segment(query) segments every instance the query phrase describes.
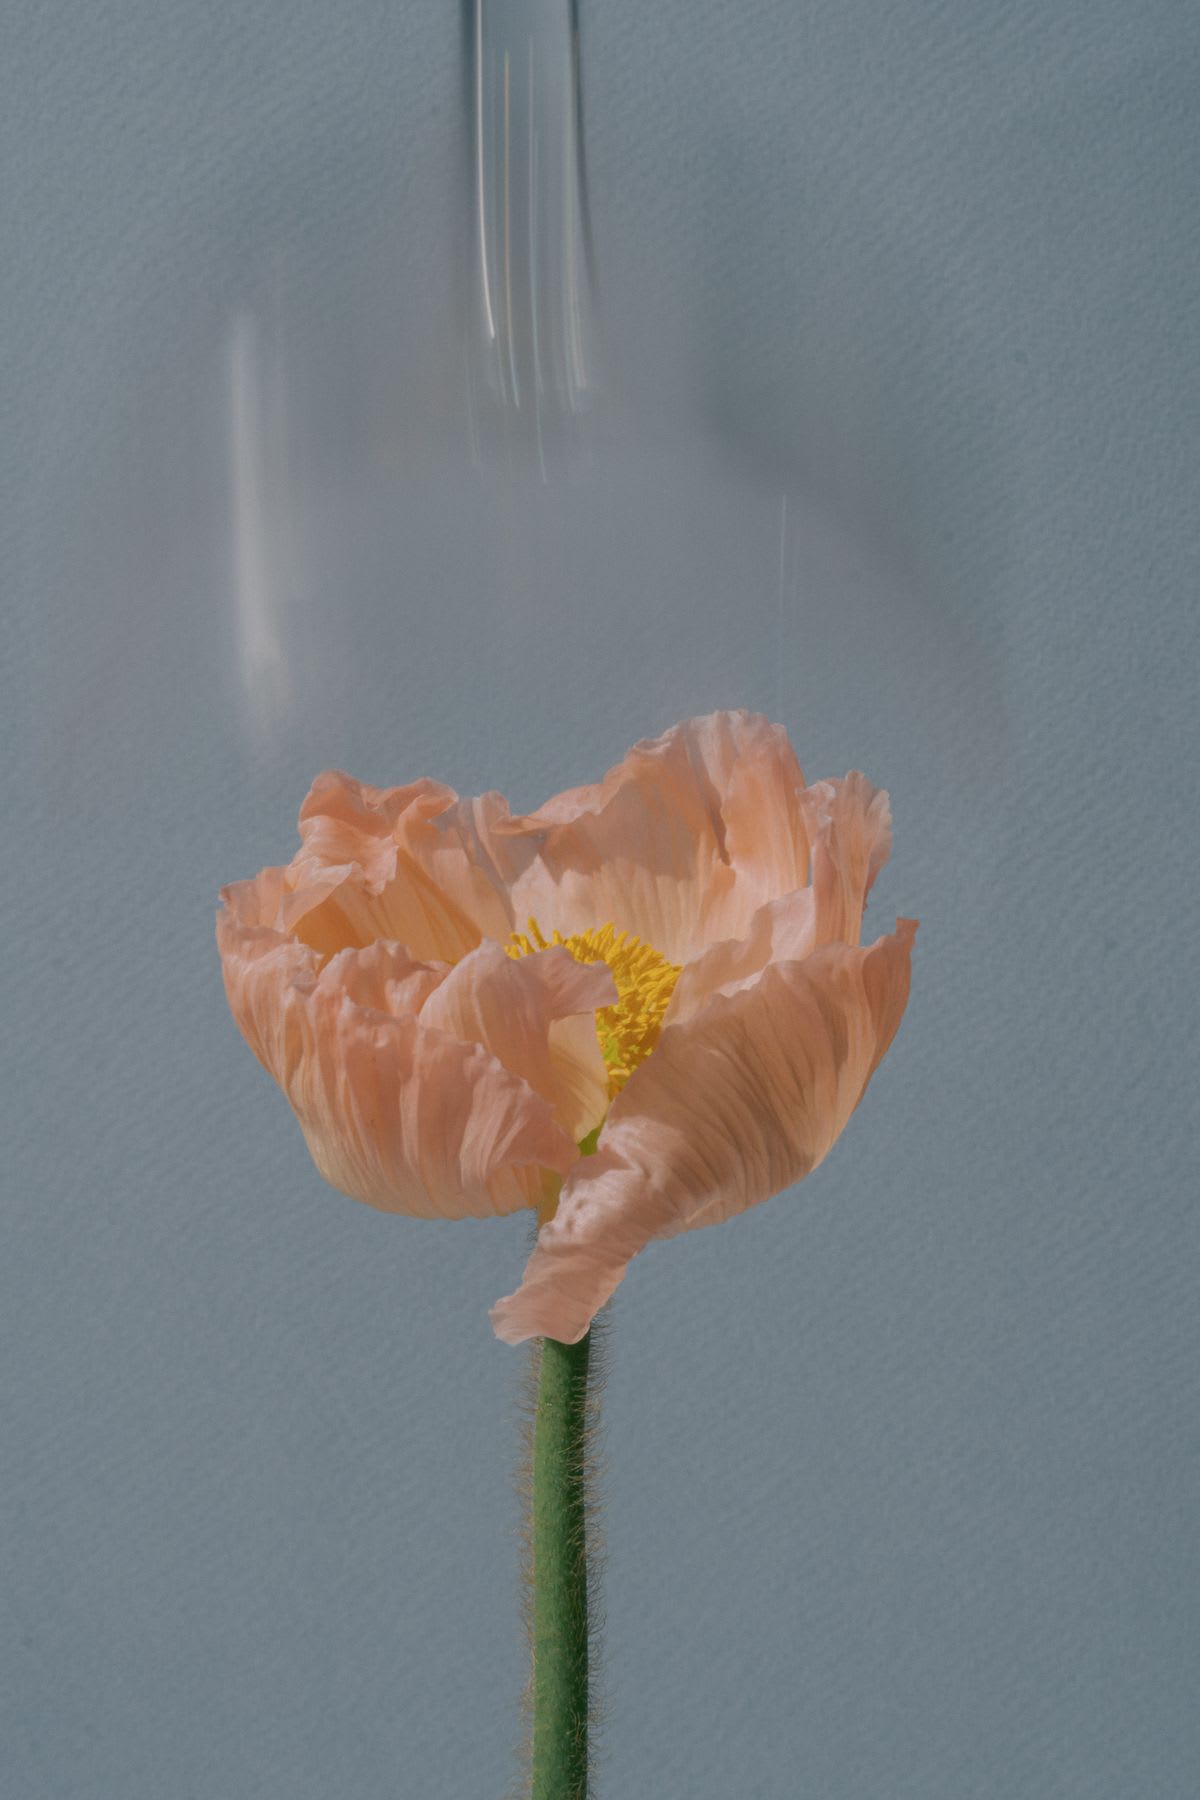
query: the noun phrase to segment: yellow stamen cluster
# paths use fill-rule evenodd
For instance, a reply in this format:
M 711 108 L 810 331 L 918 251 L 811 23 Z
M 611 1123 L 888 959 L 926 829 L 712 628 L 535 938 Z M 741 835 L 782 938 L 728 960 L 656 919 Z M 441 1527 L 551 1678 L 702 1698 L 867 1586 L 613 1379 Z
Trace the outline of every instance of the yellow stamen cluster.
M 656 1047 L 665 1013 L 681 970 L 650 945 L 617 929 L 610 923 L 564 937 L 556 930 L 548 940 L 533 917 L 527 919 L 528 935 L 514 932 L 506 953 L 515 958 L 554 946 L 562 946 L 580 963 L 605 962 L 614 978 L 618 994 L 616 1003 L 596 1010 L 596 1030 L 602 1053 L 609 1070 L 609 1097 L 614 1099 L 634 1071 Z

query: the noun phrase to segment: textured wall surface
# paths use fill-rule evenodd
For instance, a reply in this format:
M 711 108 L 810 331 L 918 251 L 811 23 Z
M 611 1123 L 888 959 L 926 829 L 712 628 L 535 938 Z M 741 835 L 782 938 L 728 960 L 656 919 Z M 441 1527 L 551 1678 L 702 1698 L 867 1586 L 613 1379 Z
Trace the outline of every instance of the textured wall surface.
M 458 7 L 229 0 L 9 0 L 0 75 L 4 849 L 4 1202 L 0 1217 L 0 1788 L 16 1800 L 498 1800 L 511 1778 L 526 1660 L 517 1626 L 516 1402 L 523 1355 L 492 1340 L 486 1307 L 516 1283 L 527 1222 L 437 1226 L 382 1217 L 321 1186 L 286 1107 L 229 1022 L 211 938 L 216 887 L 292 854 L 294 814 L 313 773 L 332 764 L 384 783 L 426 773 L 529 806 L 689 712 L 745 704 L 783 719 L 811 778 L 860 766 L 892 791 L 897 845 L 871 914 L 922 919 L 909 1017 L 852 1128 L 810 1181 L 732 1224 L 649 1249 L 616 1295 L 608 1342 L 607 1800 L 1183 1800 L 1197 1791 L 1195 850 L 1200 30 L 1185 0 L 818 1 L 584 0 L 584 79 L 600 388 L 585 464 L 540 478 L 470 458 L 462 344 L 469 231 Z

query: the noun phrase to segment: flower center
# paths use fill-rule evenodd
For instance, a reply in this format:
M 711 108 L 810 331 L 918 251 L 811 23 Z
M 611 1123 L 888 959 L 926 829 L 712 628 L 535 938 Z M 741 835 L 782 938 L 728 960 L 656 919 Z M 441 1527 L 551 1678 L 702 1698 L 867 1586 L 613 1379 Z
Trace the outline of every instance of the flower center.
M 617 930 L 612 922 L 564 937 L 556 930 L 548 940 L 533 917 L 528 918 L 528 935 L 513 932 L 505 951 L 514 958 L 554 946 L 564 947 L 580 963 L 604 962 L 614 977 L 618 995 L 616 1003 L 596 1010 L 596 1030 L 602 1054 L 609 1071 L 609 1099 L 615 1098 L 636 1068 L 650 1055 L 658 1041 L 664 1016 L 681 970 L 652 946 Z

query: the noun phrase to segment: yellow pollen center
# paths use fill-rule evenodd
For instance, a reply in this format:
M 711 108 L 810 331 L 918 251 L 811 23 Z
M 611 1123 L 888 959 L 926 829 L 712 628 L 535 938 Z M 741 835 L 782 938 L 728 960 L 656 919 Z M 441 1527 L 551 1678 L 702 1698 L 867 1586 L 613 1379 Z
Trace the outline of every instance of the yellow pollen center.
M 609 1099 L 615 1098 L 636 1068 L 650 1055 L 658 1041 L 664 1016 L 681 970 L 650 945 L 615 929 L 613 922 L 564 937 L 556 930 L 548 940 L 533 917 L 527 919 L 528 935 L 514 932 L 505 951 L 513 958 L 561 945 L 580 963 L 604 962 L 613 975 L 618 996 L 615 1003 L 596 1010 L 596 1028 L 601 1051 L 609 1070 Z

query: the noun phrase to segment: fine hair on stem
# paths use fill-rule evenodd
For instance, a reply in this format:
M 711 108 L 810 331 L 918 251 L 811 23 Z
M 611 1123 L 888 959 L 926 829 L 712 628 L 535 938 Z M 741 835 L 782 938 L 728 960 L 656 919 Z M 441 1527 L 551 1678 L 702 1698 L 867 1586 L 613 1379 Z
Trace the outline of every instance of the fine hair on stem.
M 602 1584 L 605 1556 L 601 1520 L 603 1482 L 606 1469 L 601 1447 L 601 1397 L 607 1376 L 611 1314 L 608 1307 L 592 1321 L 583 1429 L 584 1547 L 588 1623 L 587 1800 L 595 1800 L 594 1787 L 598 1772 L 598 1743 L 605 1712 L 601 1678 L 604 1623 Z M 517 1753 L 517 1772 L 509 1800 L 530 1800 L 533 1778 L 535 1598 L 534 1543 L 534 1443 L 544 1340 L 532 1339 L 519 1382 L 518 1399 L 520 1430 L 516 1484 L 520 1503 L 521 1581 L 521 1617 L 530 1670 L 522 1697 L 523 1737 Z

